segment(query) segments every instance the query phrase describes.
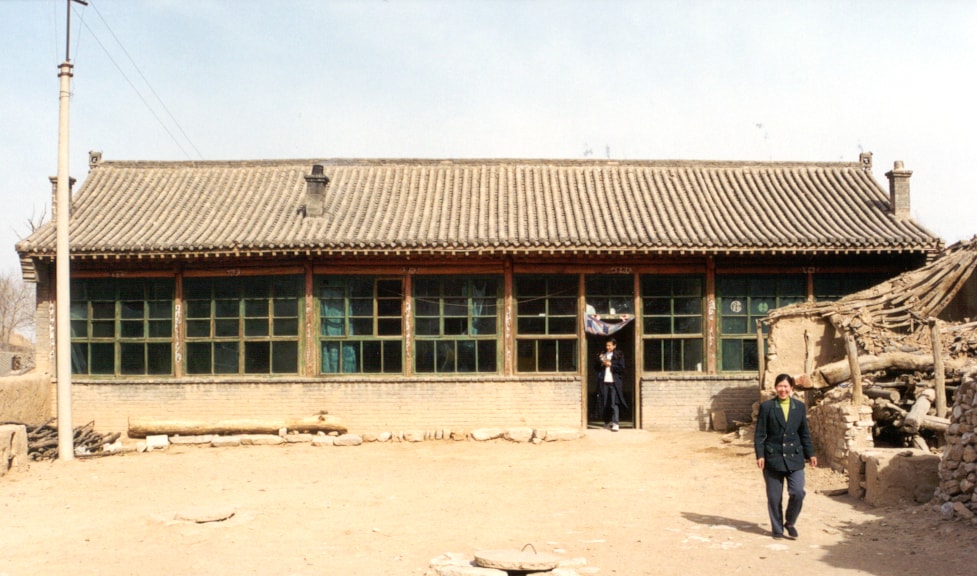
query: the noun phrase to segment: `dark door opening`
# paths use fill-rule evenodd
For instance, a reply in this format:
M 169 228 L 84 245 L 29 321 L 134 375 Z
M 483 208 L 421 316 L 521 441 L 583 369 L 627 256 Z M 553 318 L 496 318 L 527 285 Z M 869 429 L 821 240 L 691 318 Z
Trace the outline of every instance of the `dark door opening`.
M 605 342 L 610 337 L 614 337 L 617 341 L 617 349 L 623 351 L 625 360 L 625 373 L 623 379 L 623 393 L 628 405 L 627 407 L 621 407 L 619 416 L 621 428 L 636 428 L 637 424 L 634 417 L 636 399 L 635 388 L 636 377 L 634 332 L 634 321 L 610 336 L 587 334 L 587 358 L 585 367 L 587 379 L 587 415 L 588 428 L 601 428 L 604 423 L 603 416 L 595 403 L 595 397 L 598 387 L 597 377 L 598 357 L 605 349 Z M 614 319 L 606 319 L 608 323 L 613 323 Z

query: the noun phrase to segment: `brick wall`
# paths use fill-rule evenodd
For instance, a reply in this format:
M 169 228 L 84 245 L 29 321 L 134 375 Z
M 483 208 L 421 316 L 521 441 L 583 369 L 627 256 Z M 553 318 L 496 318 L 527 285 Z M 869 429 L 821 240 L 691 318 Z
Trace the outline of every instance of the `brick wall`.
M 713 411 L 724 411 L 728 422 L 739 421 L 748 422 L 752 421 L 752 405 L 759 400 L 758 376 L 729 376 L 696 374 L 692 376 L 646 377 L 641 379 L 641 401 L 642 429 L 664 428 L 678 430 L 694 430 L 703 431 L 711 429 L 710 416 Z
M 74 381 L 72 388 L 72 413 L 75 427 L 94 420 L 99 433 L 126 432 L 128 416 L 210 421 L 234 418 L 281 418 L 311 416 L 323 411 L 340 418 L 352 432 L 394 432 L 412 429 L 472 429 L 482 427 L 580 427 L 582 423 L 582 381 L 576 377 L 471 377 L 447 379 L 414 377 L 407 381 L 388 379 L 313 380 L 284 382 L 252 381 L 141 381 L 137 383 Z

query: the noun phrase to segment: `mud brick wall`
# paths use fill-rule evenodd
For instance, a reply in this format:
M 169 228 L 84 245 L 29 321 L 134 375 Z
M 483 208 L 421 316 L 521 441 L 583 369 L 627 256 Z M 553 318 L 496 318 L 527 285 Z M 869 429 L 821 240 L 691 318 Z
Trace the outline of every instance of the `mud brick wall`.
M 808 408 L 808 417 L 812 438 L 820 466 L 843 472 L 849 467 L 849 455 L 853 452 L 859 452 L 874 446 L 872 430 L 874 424 L 871 407 L 865 405 L 856 408 L 846 399 L 840 402 L 826 403 Z

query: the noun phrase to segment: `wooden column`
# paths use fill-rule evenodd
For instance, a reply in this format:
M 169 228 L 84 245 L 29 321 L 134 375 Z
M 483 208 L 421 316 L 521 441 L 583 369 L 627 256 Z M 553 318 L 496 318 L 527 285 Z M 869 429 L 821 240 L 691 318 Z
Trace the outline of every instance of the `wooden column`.
M 304 268 L 304 310 L 305 345 L 303 351 L 304 365 L 300 371 L 305 376 L 315 376 L 318 371 L 318 341 L 315 328 L 316 326 L 314 310 L 315 310 L 314 275 L 311 262 L 306 261 Z
M 945 370 L 942 352 L 942 345 L 940 331 L 940 321 L 936 318 L 929 318 L 928 322 L 930 329 L 934 364 L 935 398 L 936 416 L 942 418 L 946 417 L 947 409 L 947 405 L 945 381 Z
M 706 319 L 705 333 L 706 343 L 705 358 L 706 364 L 705 368 L 706 373 L 713 374 L 717 373 L 717 340 L 718 336 L 717 315 L 716 283 L 715 274 L 715 262 L 714 258 L 710 256 L 707 260 L 706 267 L 705 285 L 706 291 L 706 310 L 707 314 Z
M 861 373 L 858 357 L 857 347 L 854 336 L 851 331 L 845 330 L 844 334 L 848 359 L 850 368 L 850 378 L 852 385 L 852 402 L 857 407 L 862 406 L 863 400 Z

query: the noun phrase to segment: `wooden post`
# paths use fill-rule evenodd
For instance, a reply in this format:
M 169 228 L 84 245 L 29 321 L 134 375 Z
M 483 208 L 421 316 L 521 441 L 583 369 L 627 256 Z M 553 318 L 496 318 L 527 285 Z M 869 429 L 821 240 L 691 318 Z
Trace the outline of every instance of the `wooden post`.
M 765 354 L 761 321 L 757 320 L 756 323 L 756 335 L 758 350 L 759 387 L 762 392 L 765 385 L 764 381 L 765 367 Z
M 851 331 L 845 330 L 845 337 L 846 348 L 850 369 L 850 378 L 852 385 L 852 401 L 855 407 L 861 407 L 863 400 L 861 374 L 856 343 L 853 335 Z
M 931 341 L 933 350 L 935 389 L 936 396 L 935 398 L 936 416 L 942 418 L 946 417 L 947 409 L 947 405 L 945 381 L 945 373 L 940 332 L 940 323 L 937 318 L 932 317 L 928 319 L 931 335 Z

